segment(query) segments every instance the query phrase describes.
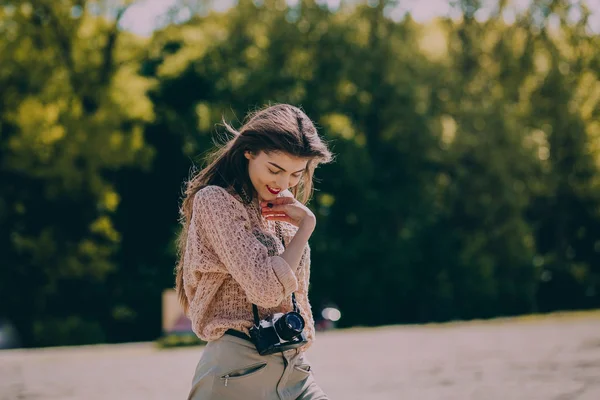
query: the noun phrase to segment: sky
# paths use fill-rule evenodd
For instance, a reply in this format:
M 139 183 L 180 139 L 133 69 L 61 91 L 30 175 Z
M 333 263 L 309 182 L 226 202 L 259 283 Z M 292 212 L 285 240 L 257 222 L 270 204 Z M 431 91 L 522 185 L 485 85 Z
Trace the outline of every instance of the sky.
M 159 27 L 160 20 L 176 2 L 176 0 L 139 0 L 131 6 L 123 17 L 121 23 L 122 28 L 143 36 L 150 36 L 155 28 Z M 400 20 L 408 11 L 417 22 L 426 22 L 439 15 L 452 15 L 452 10 L 448 0 L 402 0 L 396 9 L 389 10 L 389 18 Z M 588 0 L 587 3 L 594 12 L 591 23 L 593 32 L 600 32 L 600 0 Z M 224 11 L 235 4 L 237 0 L 215 0 L 213 8 L 218 11 Z M 510 0 L 511 5 L 517 12 L 526 8 L 531 0 Z M 339 7 L 340 0 L 320 0 L 319 3 L 327 3 L 329 7 L 334 9 Z M 514 12 L 508 11 L 504 15 L 505 20 L 510 23 L 514 18 Z M 485 19 L 487 12 L 483 7 L 475 17 Z M 297 4 L 298 0 L 286 0 L 291 5 Z M 497 4 L 497 0 L 487 0 L 488 3 Z M 180 15 L 181 19 L 185 20 L 190 15 Z

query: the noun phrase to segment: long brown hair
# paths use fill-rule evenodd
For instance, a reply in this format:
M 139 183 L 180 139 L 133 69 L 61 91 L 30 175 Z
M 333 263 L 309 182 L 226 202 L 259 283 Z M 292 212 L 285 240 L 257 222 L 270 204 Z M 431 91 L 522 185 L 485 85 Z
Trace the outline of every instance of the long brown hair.
M 318 164 L 331 161 L 332 156 L 325 143 L 321 140 L 313 123 L 305 113 L 297 107 L 286 104 L 277 104 L 257 111 L 249 115 L 238 132 L 224 121 L 224 125 L 232 138 L 208 157 L 206 167 L 194 174 L 186 184 L 180 214 L 182 229 L 177 241 L 178 259 L 176 270 L 176 289 L 180 303 L 186 313 L 189 305 L 183 286 L 183 265 L 194 197 L 201 188 L 208 185 L 215 185 L 235 190 L 242 198 L 246 197 L 243 193 L 254 195 L 254 190 L 248 174 L 248 161 L 244 155 L 248 151 L 255 155 L 261 152 L 282 152 L 296 157 L 310 159 L 298 185 L 290 189 L 298 200 L 305 203 L 310 199 L 313 191 L 312 183 L 314 171 Z

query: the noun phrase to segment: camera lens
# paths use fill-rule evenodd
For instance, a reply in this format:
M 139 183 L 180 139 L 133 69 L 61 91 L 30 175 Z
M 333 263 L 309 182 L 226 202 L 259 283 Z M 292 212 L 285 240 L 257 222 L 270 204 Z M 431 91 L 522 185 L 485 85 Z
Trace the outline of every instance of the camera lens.
M 298 315 L 292 314 L 293 315 L 288 315 L 287 320 L 288 327 L 293 330 L 300 332 L 303 328 L 304 327 L 304 323 L 302 319 Z
M 305 324 L 304 320 L 300 314 L 295 312 L 289 312 L 281 317 L 275 322 L 274 326 L 278 334 L 282 339 L 287 340 L 291 340 L 302 332 L 304 328 Z

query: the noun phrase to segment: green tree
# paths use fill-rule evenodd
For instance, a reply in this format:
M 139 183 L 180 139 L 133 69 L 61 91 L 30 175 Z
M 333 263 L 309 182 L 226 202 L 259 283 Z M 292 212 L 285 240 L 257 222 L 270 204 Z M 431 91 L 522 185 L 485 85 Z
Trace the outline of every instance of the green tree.
M 110 19 L 103 18 L 85 1 L 22 1 L 4 3 L 0 7 L 0 51 L 2 61 L 0 67 L 0 146 L 2 178 L 0 182 L 0 246 L 3 250 L 0 274 L 0 313 L 15 322 L 26 345 L 94 342 L 106 340 L 103 323 L 111 317 L 108 305 L 112 290 L 103 285 L 105 277 L 116 268 L 112 256 L 122 237 L 112 223 L 112 215 L 118 206 L 120 197 L 107 177 L 122 166 L 140 166 L 147 163 L 153 152 L 144 144 L 143 125 L 153 119 L 153 106 L 145 94 L 152 82 L 136 75 L 136 57 L 140 44 L 137 39 L 121 34 L 117 24 L 121 13 Z
M 525 122 L 529 131 L 541 141 L 539 156 L 543 164 L 542 183 L 536 191 L 529 213 L 532 226 L 535 230 L 539 256 L 538 261 L 544 271 L 539 293 L 540 308 L 544 311 L 567 308 L 586 308 L 598 305 L 598 283 L 600 246 L 597 241 L 600 225 L 598 206 L 600 193 L 598 183 L 598 121 L 600 116 L 599 43 L 597 35 L 589 35 L 587 31 L 590 12 L 584 4 L 573 5 L 566 1 L 554 0 L 530 9 L 529 16 L 535 40 L 535 83 L 531 85 L 528 95 L 531 108 Z M 580 18 L 573 18 L 574 9 L 579 10 Z

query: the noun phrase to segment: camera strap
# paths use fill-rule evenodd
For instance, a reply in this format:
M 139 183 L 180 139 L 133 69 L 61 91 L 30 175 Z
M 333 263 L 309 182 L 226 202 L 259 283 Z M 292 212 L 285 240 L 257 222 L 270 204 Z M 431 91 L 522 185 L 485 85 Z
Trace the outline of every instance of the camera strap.
M 284 239 L 282 233 L 281 229 L 281 225 L 279 221 L 275 221 L 276 227 L 276 232 L 279 239 L 280 239 L 284 249 L 286 248 Z M 259 326 L 260 322 L 260 320 L 257 306 L 254 304 L 252 304 L 253 312 L 254 322 L 256 326 Z M 292 295 L 292 299 L 293 311 L 299 313 L 299 311 L 296 300 L 295 294 L 293 291 Z

